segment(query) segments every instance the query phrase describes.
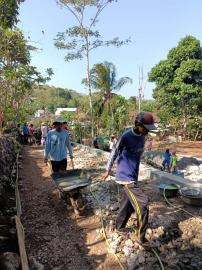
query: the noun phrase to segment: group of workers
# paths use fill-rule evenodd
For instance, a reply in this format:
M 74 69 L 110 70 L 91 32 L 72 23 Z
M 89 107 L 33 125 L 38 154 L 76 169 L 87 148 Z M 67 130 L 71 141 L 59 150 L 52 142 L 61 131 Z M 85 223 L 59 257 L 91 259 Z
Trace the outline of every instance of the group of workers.
M 148 112 L 140 112 L 136 117 L 132 128 L 126 131 L 116 140 L 115 136 L 112 136 L 109 143 L 111 154 L 105 173 L 101 176 L 104 181 L 110 174 L 115 161 L 117 160 L 117 165 L 115 177 L 117 184 L 123 187 L 122 189 L 122 199 L 121 199 L 119 212 L 116 221 L 115 229 L 119 232 L 125 227 L 132 213 L 136 212 L 138 216 L 139 238 L 137 239 L 144 247 L 149 247 L 152 245 L 146 239 L 145 235 L 148 224 L 149 210 L 148 204 L 149 200 L 147 196 L 138 185 L 138 176 L 141 156 L 144 150 L 146 135 L 151 131 L 157 130 L 154 124 L 154 119 L 152 114 Z M 70 159 L 73 164 L 73 155 L 72 146 L 66 123 L 60 116 L 52 124 L 51 131 L 43 122 L 41 126 L 42 139 L 42 144 L 45 144 L 44 157 L 44 162 L 47 163 L 49 158 L 51 162 L 53 172 L 65 171 L 67 167 L 67 148 L 68 150 Z M 171 155 L 169 149 L 167 149 L 164 156 L 163 166 L 169 165 L 169 169 L 171 162 L 174 169 L 176 168 L 176 163 L 177 161 L 175 152 Z M 23 132 L 24 140 L 28 143 L 29 135 L 33 133 L 33 125 L 27 126 L 26 123 L 23 127 Z M 147 150 L 151 152 L 152 144 L 152 140 L 148 140 L 150 144 Z M 94 147 L 98 145 L 94 140 Z
M 138 185 L 138 176 L 141 156 L 144 150 L 145 140 L 146 135 L 151 131 L 156 129 L 152 114 L 148 112 L 141 112 L 136 117 L 134 123 L 134 127 L 128 130 L 122 134 L 117 142 L 113 145 L 110 159 L 108 163 L 106 172 L 101 176 L 104 181 L 110 174 L 115 160 L 118 159 L 117 164 L 116 174 L 115 176 L 117 184 L 123 187 L 122 192 L 122 198 L 120 203 L 120 207 L 116 222 L 116 230 L 119 231 L 126 226 L 128 220 L 133 212 L 138 213 L 139 239 L 142 245 L 146 246 L 150 245 L 145 237 L 145 235 L 148 224 L 149 209 L 148 204 L 149 201 L 147 195 L 142 191 Z M 50 157 L 53 172 L 57 172 L 61 170 L 66 170 L 67 164 L 67 149 L 68 147 L 70 160 L 73 161 L 73 154 L 68 132 L 64 129 L 62 120 L 57 120 L 53 123 L 54 129 L 48 132 L 48 133 L 45 145 L 44 162 L 47 163 Z
M 34 130 L 33 124 L 29 123 L 31 124 L 24 123 L 22 127 L 21 126 L 19 123 L 17 126 L 17 137 L 18 141 L 24 144 L 32 143 L 32 141 Z
M 136 212 L 138 219 L 138 228 L 139 238 L 136 240 L 146 247 L 151 247 L 151 243 L 148 242 L 145 235 L 148 224 L 149 210 L 148 204 L 149 200 L 147 196 L 138 185 L 138 176 L 141 156 L 144 150 L 146 135 L 151 131 L 157 130 L 154 124 L 154 119 L 152 114 L 148 112 L 140 112 L 135 119 L 133 127 L 122 134 L 117 141 L 114 135 L 111 137 L 110 144 L 111 155 L 107 164 L 107 168 L 101 179 L 105 180 L 110 175 L 115 161 L 117 160 L 117 165 L 115 177 L 117 184 L 123 187 L 122 189 L 122 199 L 121 199 L 119 212 L 116 221 L 115 229 L 120 233 L 125 227 L 132 213 Z M 45 144 L 44 157 L 44 162 L 47 163 L 49 158 L 52 166 L 52 170 L 55 174 L 60 171 L 65 171 L 67 167 L 67 148 L 68 150 L 70 159 L 73 164 L 73 155 L 72 146 L 66 122 L 59 116 L 53 123 L 50 130 L 43 122 L 41 125 L 41 140 L 42 144 Z M 175 153 L 170 153 L 169 149 L 167 149 L 164 156 L 163 166 L 172 164 L 174 170 L 176 168 L 177 157 Z M 31 123 L 28 127 L 25 123 L 22 129 L 24 142 L 28 142 L 29 136 L 33 134 L 34 129 Z M 150 144 L 147 150 L 151 150 L 152 146 L 152 140 Z
M 16 128 L 17 133 L 16 136 L 18 141 L 23 144 L 28 144 L 32 145 L 34 143 L 40 145 L 45 145 L 45 144 L 48 134 L 49 131 L 55 129 L 54 122 L 50 125 L 44 122 L 42 122 L 40 126 L 41 127 L 33 127 L 35 126 L 31 123 L 25 123 L 21 126 L 19 123 L 17 126 L 17 130 Z M 62 128 L 66 130 L 68 130 L 67 122 L 64 121 L 62 124 Z M 72 135 L 70 134 L 69 134 L 70 136 Z

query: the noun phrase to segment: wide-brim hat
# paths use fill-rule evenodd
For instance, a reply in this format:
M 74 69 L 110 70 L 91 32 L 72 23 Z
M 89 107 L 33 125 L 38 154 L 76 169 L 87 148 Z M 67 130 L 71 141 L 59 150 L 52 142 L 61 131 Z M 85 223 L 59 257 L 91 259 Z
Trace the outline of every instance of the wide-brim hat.
M 53 124 L 56 123 L 62 123 L 60 124 L 64 123 L 64 119 L 61 117 L 56 117 L 54 121 L 53 120 Z

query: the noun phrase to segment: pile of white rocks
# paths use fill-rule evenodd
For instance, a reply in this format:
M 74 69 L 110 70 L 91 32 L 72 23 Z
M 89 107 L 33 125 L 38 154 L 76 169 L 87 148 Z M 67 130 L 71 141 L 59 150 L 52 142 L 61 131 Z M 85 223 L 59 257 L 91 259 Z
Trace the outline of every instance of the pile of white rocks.
M 184 177 L 192 181 L 199 182 L 201 182 L 202 184 L 202 160 L 192 157 L 178 157 L 177 168 L 178 173 L 182 173 L 180 174 L 185 176 Z M 163 157 L 163 152 L 158 151 L 154 151 L 149 153 L 148 152 L 144 153 L 143 160 L 143 161 L 152 166 L 159 169 L 162 167 Z
M 89 205 L 93 208 L 95 215 L 99 218 L 103 220 L 105 232 L 107 236 L 108 242 L 110 247 L 108 252 L 118 255 L 122 263 L 126 265 L 128 269 L 132 270 L 133 269 L 143 270 L 145 265 L 146 264 L 151 266 L 151 270 L 153 264 L 157 263 L 156 258 L 150 252 L 146 252 L 142 246 L 136 241 L 137 237 L 137 232 L 135 229 L 134 224 L 137 224 L 137 219 L 135 214 L 133 214 L 128 223 L 128 226 L 124 232 L 117 232 L 115 229 L 115 222 L 118 211 L 120 204 L 120 195 L 119 195 L 121 191 L 113 180 L 108 181 L 93 183 L 91 187 L 86 189 L 86 195 Z M 146 234 L 147 238 L 153 241 L 157 241 L 164 232 L 164 227 L 160 227 L 155 229 L 148 229 Z M 99 228 L 97 231 L 98 235 L 96 240 L 102 239 L 104 238 L 103 229 Z
M 189 179 L 193 181 L 201 182 L 202 184 L 202 164 L 198 165 L 199 166 L 195 165 L 188 165 L 185 171 L 183 171 L 184 173 L 184 177 Z
M 89 194 L 88 199 L 92 207 L 93 206 L 95 215 L 99 218 L 103 220 L 105 232 L 107 236 L 108 242 L 110 247 L 109 252 L 117 255 L 122 263 L 130 270 L 143 270 L 160 269 L 158 260 L 153 252 L 144 249 L 137 239 L 137 229 L 135 226 L 137 223 L 137 219 L 135 214 L 132 215 L 127 225 L 127 228 L 120 232 L 115 230 L 115 221 L 118 213 L 119 205 L 118 199 L 119 195 L 116 184 L 112 181 L 98 183 L 92 187 L 93 194 Z M 202 245 L 202 239 L 201 235 L 202 229 L 202 222 L 196 218 L 189 218 L 179 222 L 175 219 L 169 219 L 165 216 L 162 216 L 162 219 L 154 223 L 150 221 L 151 227 L 146 230 L 146 238 L 157 246 L 160 253 L 160 257 L 163 261 L 164 269 L 168 270 L 179 269 L 201 269 L 202 263 L 200 256 Z M 96 240 L 104 239 L 103 230 L 101 226 L 97 231 L 98 235 Z M 95 197 L 96 195 L 100 203 L 98 206 L 98 202 Z M 151 207 L 151 217 L 153 211 Z M 185 268 L 187 264 L 189 268 Z

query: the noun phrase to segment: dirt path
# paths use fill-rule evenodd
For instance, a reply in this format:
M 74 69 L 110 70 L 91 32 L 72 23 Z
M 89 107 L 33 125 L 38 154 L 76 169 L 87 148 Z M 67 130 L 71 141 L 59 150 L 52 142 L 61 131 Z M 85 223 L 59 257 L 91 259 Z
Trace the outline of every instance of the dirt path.
M 112 255 L 107 255 L 104 239 L 97 239 L 96 229 L 100 228 L 100 224 L 96 217 L 89 211 L 84 217 L 75 217 L 71 209 L 68 209 L 65 203 L 59 199 L 58 192 L 50 177 L 50 170 L 43 162 L 43 149 L 31 147 L 24 147 L 24 153 L 22 163 L 23 168 L 21 169 L 20 176 L 22 179 L 22 186 L 20 191 L 21 195 L 23 216 L 22 221 L 25 229 L 26 239 L 26 245 L 28 256 L 32 256 L 39 262 L 44 265 L 45 270 L 78 270 L 103 269 L 118 270 L 119 267 Z

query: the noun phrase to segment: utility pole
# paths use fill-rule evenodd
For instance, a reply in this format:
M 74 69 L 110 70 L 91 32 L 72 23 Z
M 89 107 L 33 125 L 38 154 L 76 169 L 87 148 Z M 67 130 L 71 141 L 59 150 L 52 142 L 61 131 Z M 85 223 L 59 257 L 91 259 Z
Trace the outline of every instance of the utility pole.
M 138 101 L 138 110 L 140 113 L 141 109 L 141 103 L 144 97 L 143 88 L 143 65 L 140 67 L 139 65 L 139 86 L 138 90 L 139 94 Z
M 59 87 L 57 90 L 57 104 L 59 108 Z

